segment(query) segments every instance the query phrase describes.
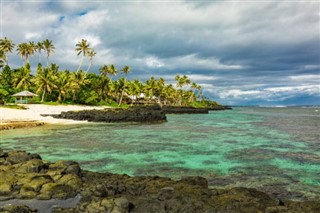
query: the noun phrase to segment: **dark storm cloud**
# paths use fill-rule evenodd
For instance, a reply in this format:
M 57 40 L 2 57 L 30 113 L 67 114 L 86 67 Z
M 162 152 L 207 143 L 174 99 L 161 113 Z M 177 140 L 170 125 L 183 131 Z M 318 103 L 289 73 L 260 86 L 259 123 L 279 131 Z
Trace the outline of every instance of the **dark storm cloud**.
M 320 67 L 319 16 L 319 2 L 280 2 L 276 1 L 260 2 L 204 2 L 198 1 L 158 2 L 123 2 L 53 1 L 34 2 L 20 1 L 14 2 L 4 1 L 3 6 L 3 35 L 13 39 L 16 43 L 34 40 L 53 39 L 58 51 L 52 56 L 52 61 L 60 64 L 63 69 L 76 69 L 80 59 L 75 55 L 74 44 L 82 38 L 87 38 L 97 52 L 92 70 L 96 72 L 100 65 L 114 63 L 120 66 L 129 65 L 133 68 L 129 78 L 147 79 L 151 76 L 166 76 L 169 82 L 173 82 L 175 74 L 187 74 L 193 80 L 202 85 L 205 94 L 226 104 L 253 104 L 260 103 L 278 104 L 291 103 L 319 102 L 319 71 Z M 10 55 L 10 63 L 14 66 L 21 66 L 21 60 L 16 56 Z

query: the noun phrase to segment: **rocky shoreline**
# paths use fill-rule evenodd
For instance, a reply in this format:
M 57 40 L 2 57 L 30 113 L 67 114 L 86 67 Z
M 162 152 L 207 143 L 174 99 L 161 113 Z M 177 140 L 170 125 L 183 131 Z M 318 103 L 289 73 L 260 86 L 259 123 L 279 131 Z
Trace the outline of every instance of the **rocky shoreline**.
M 159 106 L 151 106 L 149 107 L 131 107 L 127 109 L 116 108 L 101 110 L 90 110 L 72 111 L 62 112 L 57 115 L 43 115 L 46 116 L 51 116 L 55 118 L 62 119 L 82 120 L 86 120 L 90 122 L 109 122 L 107 123 L 116 122 L 141 122 L 148 123 L 159 122 L 163 122 L 167 121 L 166 115 Z
M 0 212 L 37 212 L 37 205 L 40 212 L 134 212 L 142 213 L 147 212 L 226 212 L 230 213 L 235 212 L 258 212 L 275 213 L 294 212 L 298 213 L 305 212 L 320 212 L 320 201 L 307 201 L 301 202 L 275 199 L 266 194 L 255 189 L 245 188 L 221 189 L 208 188 L 208 183 L 206 179 L 201 177 L 186 177 L 176 181 L 168 178 L 153 176 L 129 177 L 131 176 L 106 173 L 98 173 L 81 170 L 78 163 L 71 161 L 59 161 L 52 163 L 44 160 L 37 154 L 31 154 L 24 151 L 5 151 L 0 149 Z M 68 206 L 64 206 L 66 199 L 70 202 Z
M 165 106 L 161 107 L 157 105 L 153 106 L 134 106 L 127 109 L 117 108 L 81 110 L 77 110 L 63 111 L 58 114 L 39 114 L 40 117 L 46 117 L 51 116 L 52 118 L 72 120 L 75 121 L 103 122 L 113 123 L 116 122 L 130 122 L 151 123 L 167 122 L 166 114 L 206 114 L 212 110 L 217 111 L 222 110 L 233 109 L 228 106 L 219 106 L 208 108 L 198 108 L 187 106 Z M 13 120 L 9 122 L 4 122 L 0 124 L 0 130 L 7 130 L 19 128 L 32 127 L 41 126 L 46 124 L 46 122 L 38 120 L 20 120 Z
M 125 109 L 118 108 L 99 110 L 92 110 L 72 111 L 62 112 L 57 115 L 42 115 L 45 116 L 51 116 L 54 118 L 63 119 L 82 120 L 86 120 L 90 122 L 106 122 L 110 123 L 117 122 L 145 122 L 149 123 L 156 122 L 163 122 L 167 121 L 166 114 L 208 114 L 209 110 L 224 110 L 232 108 L 221 106 L 222 107 L 204 108 L 198 108 L 187 106 L 165 106 L 161 107 L 156 105 L 152 106 L 136 106 Z

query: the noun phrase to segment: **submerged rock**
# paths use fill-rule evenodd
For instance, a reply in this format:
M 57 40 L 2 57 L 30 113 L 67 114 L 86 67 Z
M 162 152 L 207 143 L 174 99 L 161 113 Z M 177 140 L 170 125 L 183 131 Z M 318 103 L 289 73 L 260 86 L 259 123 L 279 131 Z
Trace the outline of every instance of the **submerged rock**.
M 107 173 L 98 173 L 86 171 L 82 171 L 77 163 L 72 161 L 60 161 L 53 163 L 42 161 L 40 156 L 31 154 L 21 151 L 6 152 L 1 150 L 0 161 L 0 201 L 0 208 L 0 212 L 36 212 L 35 206 L 43 206 L 43 200 L 47 200 L 46 208 L 53 212 L 136 212 L 140 213 L 149 212 L 191 212 L 226 212 L 230 213 L 237 212 L 262 212 L 275 213 L 290 212 L 294 213 L 307 212 L 320 212 L 320 201 L 312 201 L 299 202 L 272 198 L 267 194 L 256 189 L 239 187 L 230 189 L 222 189 L 208 188 L 208 181 L 202 177 L 184 177 L 180 180 L 176 181 L 169 178 L 154 176 L 131 177 L 127 175 L 122 175 Z M 58 205 L 68 198 L 72 200 L 72 205 Z M 22 199 L 32 199 L 24 203 Z M 25 206 L 29 202 L 34 206 Z M 18 156 L 15 161 L 12 156 Z

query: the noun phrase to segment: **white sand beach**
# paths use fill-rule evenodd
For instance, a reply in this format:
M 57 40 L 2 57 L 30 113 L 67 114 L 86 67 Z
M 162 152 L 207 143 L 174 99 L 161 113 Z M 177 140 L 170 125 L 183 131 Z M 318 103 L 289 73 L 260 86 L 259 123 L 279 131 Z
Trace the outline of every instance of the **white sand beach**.
M 37 104 L 27 104 L 22 106 L 24 106 L 29 109 L 24 110 L 18 109 L 0 108 L 0 122 L 2 125 L 7 123 L 31 121 L 48 123 L 53 124 L 67 124 L 82 123 L 87 121 L 77 121 L 62 119 L 56 119 L 50 116 L 40 116 L 43 114 L 59 114 L 64 111 L 90 110 L 95 109 L 103 109 L 109 107 L 91 106 L 66 105 L 60 105 L 56 106 Z

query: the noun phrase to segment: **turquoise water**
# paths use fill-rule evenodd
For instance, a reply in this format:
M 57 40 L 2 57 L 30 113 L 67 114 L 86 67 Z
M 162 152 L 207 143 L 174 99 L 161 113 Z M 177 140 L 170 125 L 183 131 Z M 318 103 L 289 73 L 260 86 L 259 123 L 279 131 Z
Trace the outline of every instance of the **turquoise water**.
M 253 187 L 260 189 L 276 197 L 296 199 L 320 199 L 320 148 L 319 144 L 320 114 L 320 109 L 314 108 L 255 108 L 238 108 L 227 111 L 215 111 L 202 115 L 168 115 L 168 123 L 147 125 L 143 124 L 110 124 L 96 123 L 61 126 L 48 126 L 26 129 L 9 130 L 1 132 L 1 148 L 8 149 L 20 149 L 38 153 L 46 160 L 54 161 L 62 159 L 67 160 L 74 160 L 80 162 L 83 169 L 100 172 L 125 173 L 131 175 L 156 175 L 174 178 L 190 175 L 200 175 L 208 178 L 210 185 L 214 187 L 232 187 L 236 186 Z

